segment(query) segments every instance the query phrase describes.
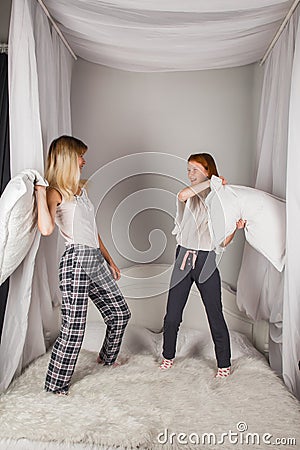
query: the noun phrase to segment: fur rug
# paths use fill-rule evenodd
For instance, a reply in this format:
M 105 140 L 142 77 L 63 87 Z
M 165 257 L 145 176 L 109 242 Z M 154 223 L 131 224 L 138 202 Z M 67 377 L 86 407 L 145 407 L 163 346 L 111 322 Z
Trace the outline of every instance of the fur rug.
M 132 355 L 123 367 L 109 368 L 95 364 L 96 354 L 82 349 L 76 368 L 69 396 L 63 397 L 43 392 L 43 386 L 49 353 L 40 358 L 27 369 L 0 398 L 0 439 L 16 439 L 26 438 L 34 441 L 93 444 L 126 448 L 155 449 L 183 449 L 210 448 L 224 450 L 240 449 L 245 446 L 233 444 L 226 436 L 220 445 L 221 433 L 235 432 L 240 440 L 245 438 L 247 433 L 258 433 L 261 440 L 264 433 L 271 433 L 271 443 L 277 438 L 295 437 L 298 445 L 279 447 L 297 449 L 300 444 L 299 421 L 299 402 L 289 394 L 283 384 L 263 360 L 245 356 L 234 361 L 232 375 L 227 379 L 214 379 L 215 365 L 214 360 L 202 360 L 194 358 L 178 358 L 172 369 L 164 372 L 159 370 L 156 358 L 148 354 Z M 214 433 L 216 437 L 215 445 L 201 444 L 203 433 Z M 245 445 L 246 448 L 271 448 L 260 440 L 260 445 Z M 247 424 L 247 432 L 242 427 L 241 422 Z M 170 437 L 170 433 L 176 433 L 175 437 Z

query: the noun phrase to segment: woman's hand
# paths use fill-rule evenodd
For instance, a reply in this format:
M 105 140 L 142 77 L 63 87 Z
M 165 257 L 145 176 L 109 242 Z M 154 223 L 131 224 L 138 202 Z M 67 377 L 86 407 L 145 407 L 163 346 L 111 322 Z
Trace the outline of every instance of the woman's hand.
M 46 187 L 44 186 L 35 184 L 34 186 L 34 190 L 37 192 L 39 191 L 43 191 L 43 189 L 46 193 Z
M 111 271 L 113 278 L 117 281 L 119 280 L 121 276 L 120 271 L 120 270 L 113 261 L 109 265 L 109 267 Z

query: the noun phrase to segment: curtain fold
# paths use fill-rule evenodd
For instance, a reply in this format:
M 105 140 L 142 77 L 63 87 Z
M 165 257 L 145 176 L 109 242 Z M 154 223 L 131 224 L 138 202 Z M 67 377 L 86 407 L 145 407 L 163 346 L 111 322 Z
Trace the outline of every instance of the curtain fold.
M 291 96 L 289 114 L 288 154 L 287 159 L 287 190 L 286 194 L 287 204 L 287 246 L 286 271 L 283 316 L 283 376 L 286 383 L 290 390 L 300 399 L 300 374 L 299 370 L 300 352 L 300 288 L 299 265 L 300 244 L 298 235 L 300 218 L 300 191 L 298 182 L 300 163 L 300 156 L 299 152 L 300 144 L 300 132 L 299 128 L 300 118 L 300 22 L 298 19 L 298 24 L 295 42 L 295 51 L 294 55 L 291 88 Z
M 8 55 L 2 52 L 0 55 L 0 195 L 1 195 L 10 179 L 10 164 L 9 141 L 9 115 L 8 92 Z M 1 341 L 2 330 L 6 306 L 9 287 L 9 279 L 0 286 L 0 343 Z
M 299 7 L 290 20 L 273 50 L 265 65 L 257 144 L 257 173 L 255 187 L 280 197 L 287 198 L 287 211 L 291 211 L 286 194 L 287 180 L 291 180 L 290 171 L 287 165 L 289 147 L 288 130 L 289 132 L 290 103 L 294 95 L 291 91 L 291 83 L 294 64 L 294 57 L 297 25 L 299 20 Z M 277 272 L 266 259 L 249 246 L 245 245 L 242 263 L 237 284 L 237 301 L 239 308 L 254 320 L 268 320 L 270 324 L 270 365 L 280 376 L 283 371 L 283 362 L 291 364 L 291 348 L 286 339 L 283 343 L 283 335 L 287 335 L 287 330 L 295 328 L 291 322 L 291 318 L 285 311 L 288 304 L 292 306 L 293 300 L 287 299 L 286 280 L 291 276 L 297 280 L 298 276 L 295 271 L 288 268 L 288 263 L 282 273 Z M 295 370 L 294 370 L 293 382 L 288 385 L 293 392 L 300 396 L 300 391 L 296 392 L 296 383 Z M 292 178 L 293 190 L 298 191 L 295 174 Z M 287 227 L 287 244 L 290 239 L 290 232 Z M 286 261 L 290 261 L 289 256 L 289 250 L 287 246 Z M 272 224 L 266 224 L 271 230 Z M 297 363 L 294 358 L 293 367 Z M 294 342 L 293 353 L 296 347 Z M 295 293 L 295 289 L 291 290 Z
M 51 14 L 55 18 L 75 53 L 88 61 L 124 70 L 145 72 L 184 71 L 233 67 L 253 63 L 261 58 L 293 1 L 289 0 L 214 0 L 210 1 L 188 0 L 162 0 L 158 1 L 118 0 L 97 1 L 93 0 L 70 0 L 66 1 L 44 0 Z
M 72 59 L 68 51 L 58 37 L 36 0 L 13 0 L 11 16 L 9 42 L 9 89 L 10 111 L 11 169 L 13 175 L 28 167 L 44 173 L 44 158 L 51 140 L 61 134 L 71 134 L 70 93 L 72 66 Z M 59 328 L 58 312 L 60 300 L 57 271 L 59 254 L 57 235 L 42 239 L 38 232 L 28 255 L 11 276 L 6 313 L 3 326 L 2 341 L 0 347 L 0 391 L 5 390 L 16 375 L 33 360 L 45 352 L 55 339 Z

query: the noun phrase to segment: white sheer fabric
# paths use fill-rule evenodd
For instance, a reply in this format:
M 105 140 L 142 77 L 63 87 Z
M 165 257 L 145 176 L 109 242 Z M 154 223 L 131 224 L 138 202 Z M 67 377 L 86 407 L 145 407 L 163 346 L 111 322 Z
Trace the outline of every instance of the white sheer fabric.
M 182 71 L 232 67 L 248 64 L 259 60 L 272 39 L 280 22 L 292 4 L 292 0 L 213 0 L 209 1 L 189 0 L 112 0 L 104 1 L 86 0 L 66 0 L 62 1 L 44 0 L 53 17 L 60 23 L 61 29 L 77 55 L 92 62 L 125 70 L 150 72 L 167 71 Z
M 300 288 L 299 265 L 300 243 L 299 237 L 300 207 L 299 175 L 300 161 L 300 132 L 299 128 L 300 118 L 300 21 L 298 21 L 298 25 L 292 75 L 290 108 L 289 113 L 289 136 L 287 166 L 287 253 L 285 287 L 283 317 L 283 373 L 284 379 L 289 388 L 300 398 L 300 377 L 298 363 L 300 359 Z
M 258 162 L 257 175 L 255 187 L 284 198 L 286 197 L 286 179 L 297 193 L 297 175 L 290 175 L 290 171 L 287 167 L 287 154 L 296 150 L 288 150 L 289 108 L 290 100 L 291 81 L 294 59 L 295 33 L 299 15 L 298 9 L 278 41 L 266 63 L 262 95 L 258 136 Z M 267 260 L 246 244 L 237 287 L 237 302 L 240 309 L 244 311 L 255 320 L 265 319 L 270 321 L 270 363 L 274 370 L 282 374 L 282 361 L 284 365 L 284 378 L 288 379 L 287 373 L 293 374 L 292 379 L 288 383 L 289 387 L 296 393 L 296 379 L 299 375 L 295 372 L 299 357 L 295 355 L 296 346 L 295 340 L 299 339 L 291 320 L 295 320 L 294 314 L 290 314 L 291 306 L 295 300 L 284 295 L 284 279 L 290 279 L 291 286 L 298 281 L 297 267 L 287 251 L 286 257 L 287 263 L 286 268 L 281 274 L 275 270 Z M 291 242 L 291 236 L 293 236 L 293 245 L 296 249 L 297 239 L 287 227 L 287 242 Z M 291 211 L 291 206 L 287 203 L 287 211 Z M 291 288 L 294 296 L 297 288 Z M 297 209 L 293 209 L 293 218 L 296 213 Z M 286 338 L 283 344 L 283 333 Z M 272 227 L 272 223 L 265 226 Z
M 14 176 L 23 169 L 30 168 L 36 169 L 42 174 L 44 170 L 42 138 L 40 124 L 40 119 L 37 65 L 35 51 L 35 43 L 34 30 L 32 26 L 32 12 L 30 2 L 26 1 L 22 5 L 17 2 L 12 2 L 12 17 L 10 29 L 8 62 L 9 66 L 9 109 L 10 121 L 11 175 Z M 23 113 L 27 110 L 27 114 Z
M 50 141 L 62 133 L 71 134 L 70 97 L 70 89 L 72 65 L 72 58 L 54 31 L 49 25 L 48 20 L 35 0 L 14 1 L 12 5 L 9 44 L 10 127 L 12 175 L 26 168 L 38 169 L 42 174 L 44 170 L 43 149 L 47 150 Z M 7 387 L 15 374 L 44 352 L 57 336 L 58 328 L 57 310 L 56 306 L 60 301 L 57 279 L 57 240 L 55 236 L 41 239 L 38 234 L 27 256 L 10 278 L 10 287 L 0 349 L 0 391 Z

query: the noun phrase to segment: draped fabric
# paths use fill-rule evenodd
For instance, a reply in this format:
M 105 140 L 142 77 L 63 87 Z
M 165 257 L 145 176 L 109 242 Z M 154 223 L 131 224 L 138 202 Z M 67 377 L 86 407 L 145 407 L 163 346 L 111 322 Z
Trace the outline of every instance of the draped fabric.
M 300 350 L 300 287 L 299 266 L 300 242 L 298 236 L 300 216 L 300 193 L 298 181 L 299 174 L 300 160 L 299 147 L 300 149 L 300 132 L 299 128 L 300 118 L 300 22 L 298 19 L 298 25 L 296 37 L 296 42 L 293 66 L 291 88 L 291 97 L 289 113 L 289 123 L 287 167 L 287 188 L 286 192 L 287 204 L 287 254 L 283 317 L 283 375 L 285 382 L 290 389 L 300 398 L 300 376 L 299 372 Z
M 8 93 L 8 55 L 2 52 L 0 55 L 0 193 L 1 195 L 10 179 L 10 166 L 9 143 L 9 116 Z M 0 286 L 0 343 L 1 339 L 2 329 L 6 306 L 9 284 L 9 280 L 8 280 Z
M 44 155 L 52 139 L 63 133 L 71 134 L 70 93 L 72 59 L 66 48 L 50 25 L 39 4 L 34 0 L 13 0 L 11 17 L 9 41 L 9 90 L 10 112 L 11 168 L 12 176 L 24 169 L 31 168 L 43 173 L 44 169 Z M 58 306 L 60 299 L 58 288 L 57 263 L 58 255 L 56 236 L 41 239 L 38 233 L 27 256 L 11 276 L 0 350 L 0 390 L 4 390 L 9 384 L 13 377 L 34 359 L 44 353 L 46 349 L 56 338 L 58 331 Z
M 300 215 L 295 195 L 299 190 L 297 186 L 297 175 L 292 171 L 299 167 L 296 155 L 297 126 L 295 121 L 292 129 L 292 121 L 291 110 L 295 113 L 294 120 L 298 113 L 294 93 L 291 89 L 291 83 L 293 70 L 294 87 L 300 83 L 299 74 L 295 68 L 295 56 L 296 29 L 300 13 L 297 9 L 266 62 L 262 94 L 258 135 L 258 151 L 256 187 L 286 199 L 287 217 L 291 217 L 287 228 L 286 269 L 281 273 L 277 272 L 268 261 L 247 245 L 245 247 L 241 269 L 239 275 L 237 287 L 237 302 L 240 309 L 244 311 L 254 320 L 269 319 L 270 327 L 270 365 L 277 373 L 282 374 L 289 387 L 296 395 L 300 396 L 300 391 L 297 385 L 299 378 L 298 366 L 299 354 L 299 311 L 294 305 L 299 301 L 299 291 L 296 285 L 299 278 L 298 271 L 292 248 L 296 251 L 297 245 L 297 237 L 291 223 L 291 219 L 299 223 Z M 292 145 L 288 136 L 288 129 L 295 137 Z M 272 224 L 266 223 L 266 227 L 272 232 Z M 285 187 L 289 186 L 289 198 Z M 286 161 L 291 161 L 289 166 Z
M 106 1 L 84 0 L 44 0 L 51 14 L 60 24 L 60 28 L 77 55 L 91 62 L 125 70 L 145 72 L 174 71 L 183 71 L 233 67 L 253 63 L 261 58 L 272 39 L 281 21 L 292 4 L 292 0 L 212 0 L 208 1 L 190 0 L 110 0 Z
M 10 179 L 10 169 L 9 138 L 9 115 L 8 92 L 8 55 L 2 52 L 0 55 L 0 195 L 5 190 L 6 185 Z

